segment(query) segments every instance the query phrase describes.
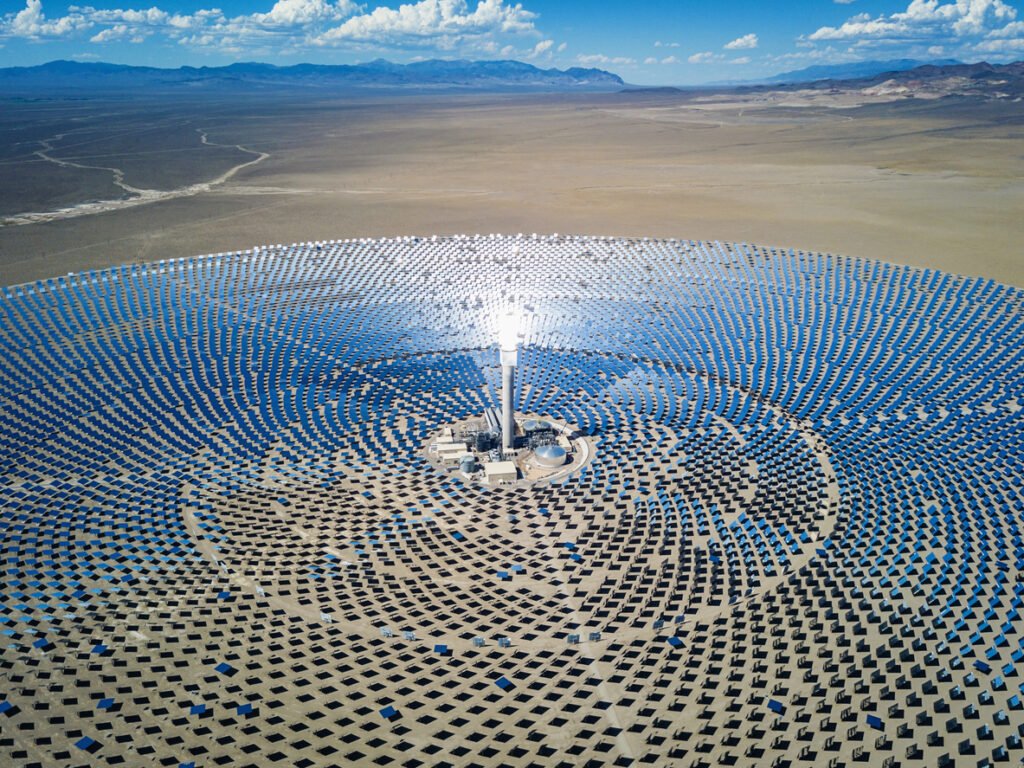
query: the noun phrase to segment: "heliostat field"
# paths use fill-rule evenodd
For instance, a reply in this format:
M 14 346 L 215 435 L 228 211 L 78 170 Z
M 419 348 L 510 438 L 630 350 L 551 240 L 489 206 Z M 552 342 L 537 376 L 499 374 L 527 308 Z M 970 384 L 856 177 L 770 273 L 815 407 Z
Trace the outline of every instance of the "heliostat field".
M 481 765 L 974 765 L 1022 758 L 1024 505 L 1024 294 L 994 282 L 834 256 L 723 243 L 554 236 L 466 236 L 335 241 L 275 246 L 79 274 L 3 289 L 0 305 L 0 471 L 3 537 L 0 763 L 13 765 Z M 490 485 L 432 458 L 439 430 L 480 417 L 500 402 L 499 318 L 512 307 L 523 318 L 517 408 L 523 417 L 571 426 L 585 459 L 548 481 Z

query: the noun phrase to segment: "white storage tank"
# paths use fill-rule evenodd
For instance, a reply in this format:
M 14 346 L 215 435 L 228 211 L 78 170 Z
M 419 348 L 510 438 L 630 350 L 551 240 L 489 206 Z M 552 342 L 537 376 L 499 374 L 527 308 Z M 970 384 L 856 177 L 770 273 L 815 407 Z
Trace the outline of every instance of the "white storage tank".
M 562 466 L 566 462 L 567 453 L 565 449 L 558 445 L 550 444 L 538 447 L 534 452 L 534 455 L 537 465 L 546 468 L 554 468 Z

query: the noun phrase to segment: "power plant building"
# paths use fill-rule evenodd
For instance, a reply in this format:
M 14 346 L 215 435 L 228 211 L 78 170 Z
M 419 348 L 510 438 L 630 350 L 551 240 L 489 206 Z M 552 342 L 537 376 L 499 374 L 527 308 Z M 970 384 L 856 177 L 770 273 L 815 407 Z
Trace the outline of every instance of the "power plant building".
M 485 482 L 491 485 L 503 485 L 514 484 L 518 478 L 518 471 L 515 463 L 511 461 L 507 460 L 503 461 L 484 463 L 483 468 Z

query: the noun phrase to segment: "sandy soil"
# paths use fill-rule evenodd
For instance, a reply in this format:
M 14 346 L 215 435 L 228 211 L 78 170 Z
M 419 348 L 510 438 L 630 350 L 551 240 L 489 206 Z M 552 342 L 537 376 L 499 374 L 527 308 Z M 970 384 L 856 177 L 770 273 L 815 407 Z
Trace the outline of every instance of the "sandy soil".
M 1016 106 L 954 100 L 863 104 L 826 98 L 665 94 L 566 96 L 448 96 L 308 102 L 266 100 L 220 108 L 215 122 L 200 113 L 191 118 L 190 131 L 202 127 L 210 142 L 268 155 L 224 178 L 222 168 L 204 176 L 199 162 L 188 194 L 167 193 L 145 205 L 91 203 L 106 212 L 64 218 L 44 209 L 30 224 L 16 217 L 0 228 L 0 283 L 9 284 L 118 263 L 239 249 L 256 244 L 350 237 L 469 232 L 562 232 L 743 241 L 858 256 L 987 277 L 1024 287 L 1024 220 L 1024 123 Z M 116 152 L 109 150 L 102 166 L 118 169 Z M 132 187 L 131 174 L 115 180 Z

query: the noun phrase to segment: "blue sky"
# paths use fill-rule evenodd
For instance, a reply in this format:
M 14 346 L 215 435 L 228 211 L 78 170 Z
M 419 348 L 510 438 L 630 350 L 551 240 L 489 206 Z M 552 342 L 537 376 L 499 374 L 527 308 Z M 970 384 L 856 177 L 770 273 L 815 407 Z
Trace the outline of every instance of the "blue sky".
M 60 58 L 158 66 L 217 65 L 238 61 L 352 63 L 384 57 L 401 63 L 425 58 L 520 59 L 543 67 L 594 66 L 617 72 L 628 82 L 646 84 L 691 84 L 730 79 L 747 79 L 817 64 L 900 57 L 1002 62 L 1024 58 L 1024 18 L 1020 0 L 793 0 L 779 4 L 762 0 L 657 0 L 650 2 L 600 2 L 596 0 L 420 0 L 368 2 L 353 0 L 266 0 L 262 3 L 225 0 L 79 0 L 75 5 L 57 0 L 0 0 L 0 66 L 32 65 Z

